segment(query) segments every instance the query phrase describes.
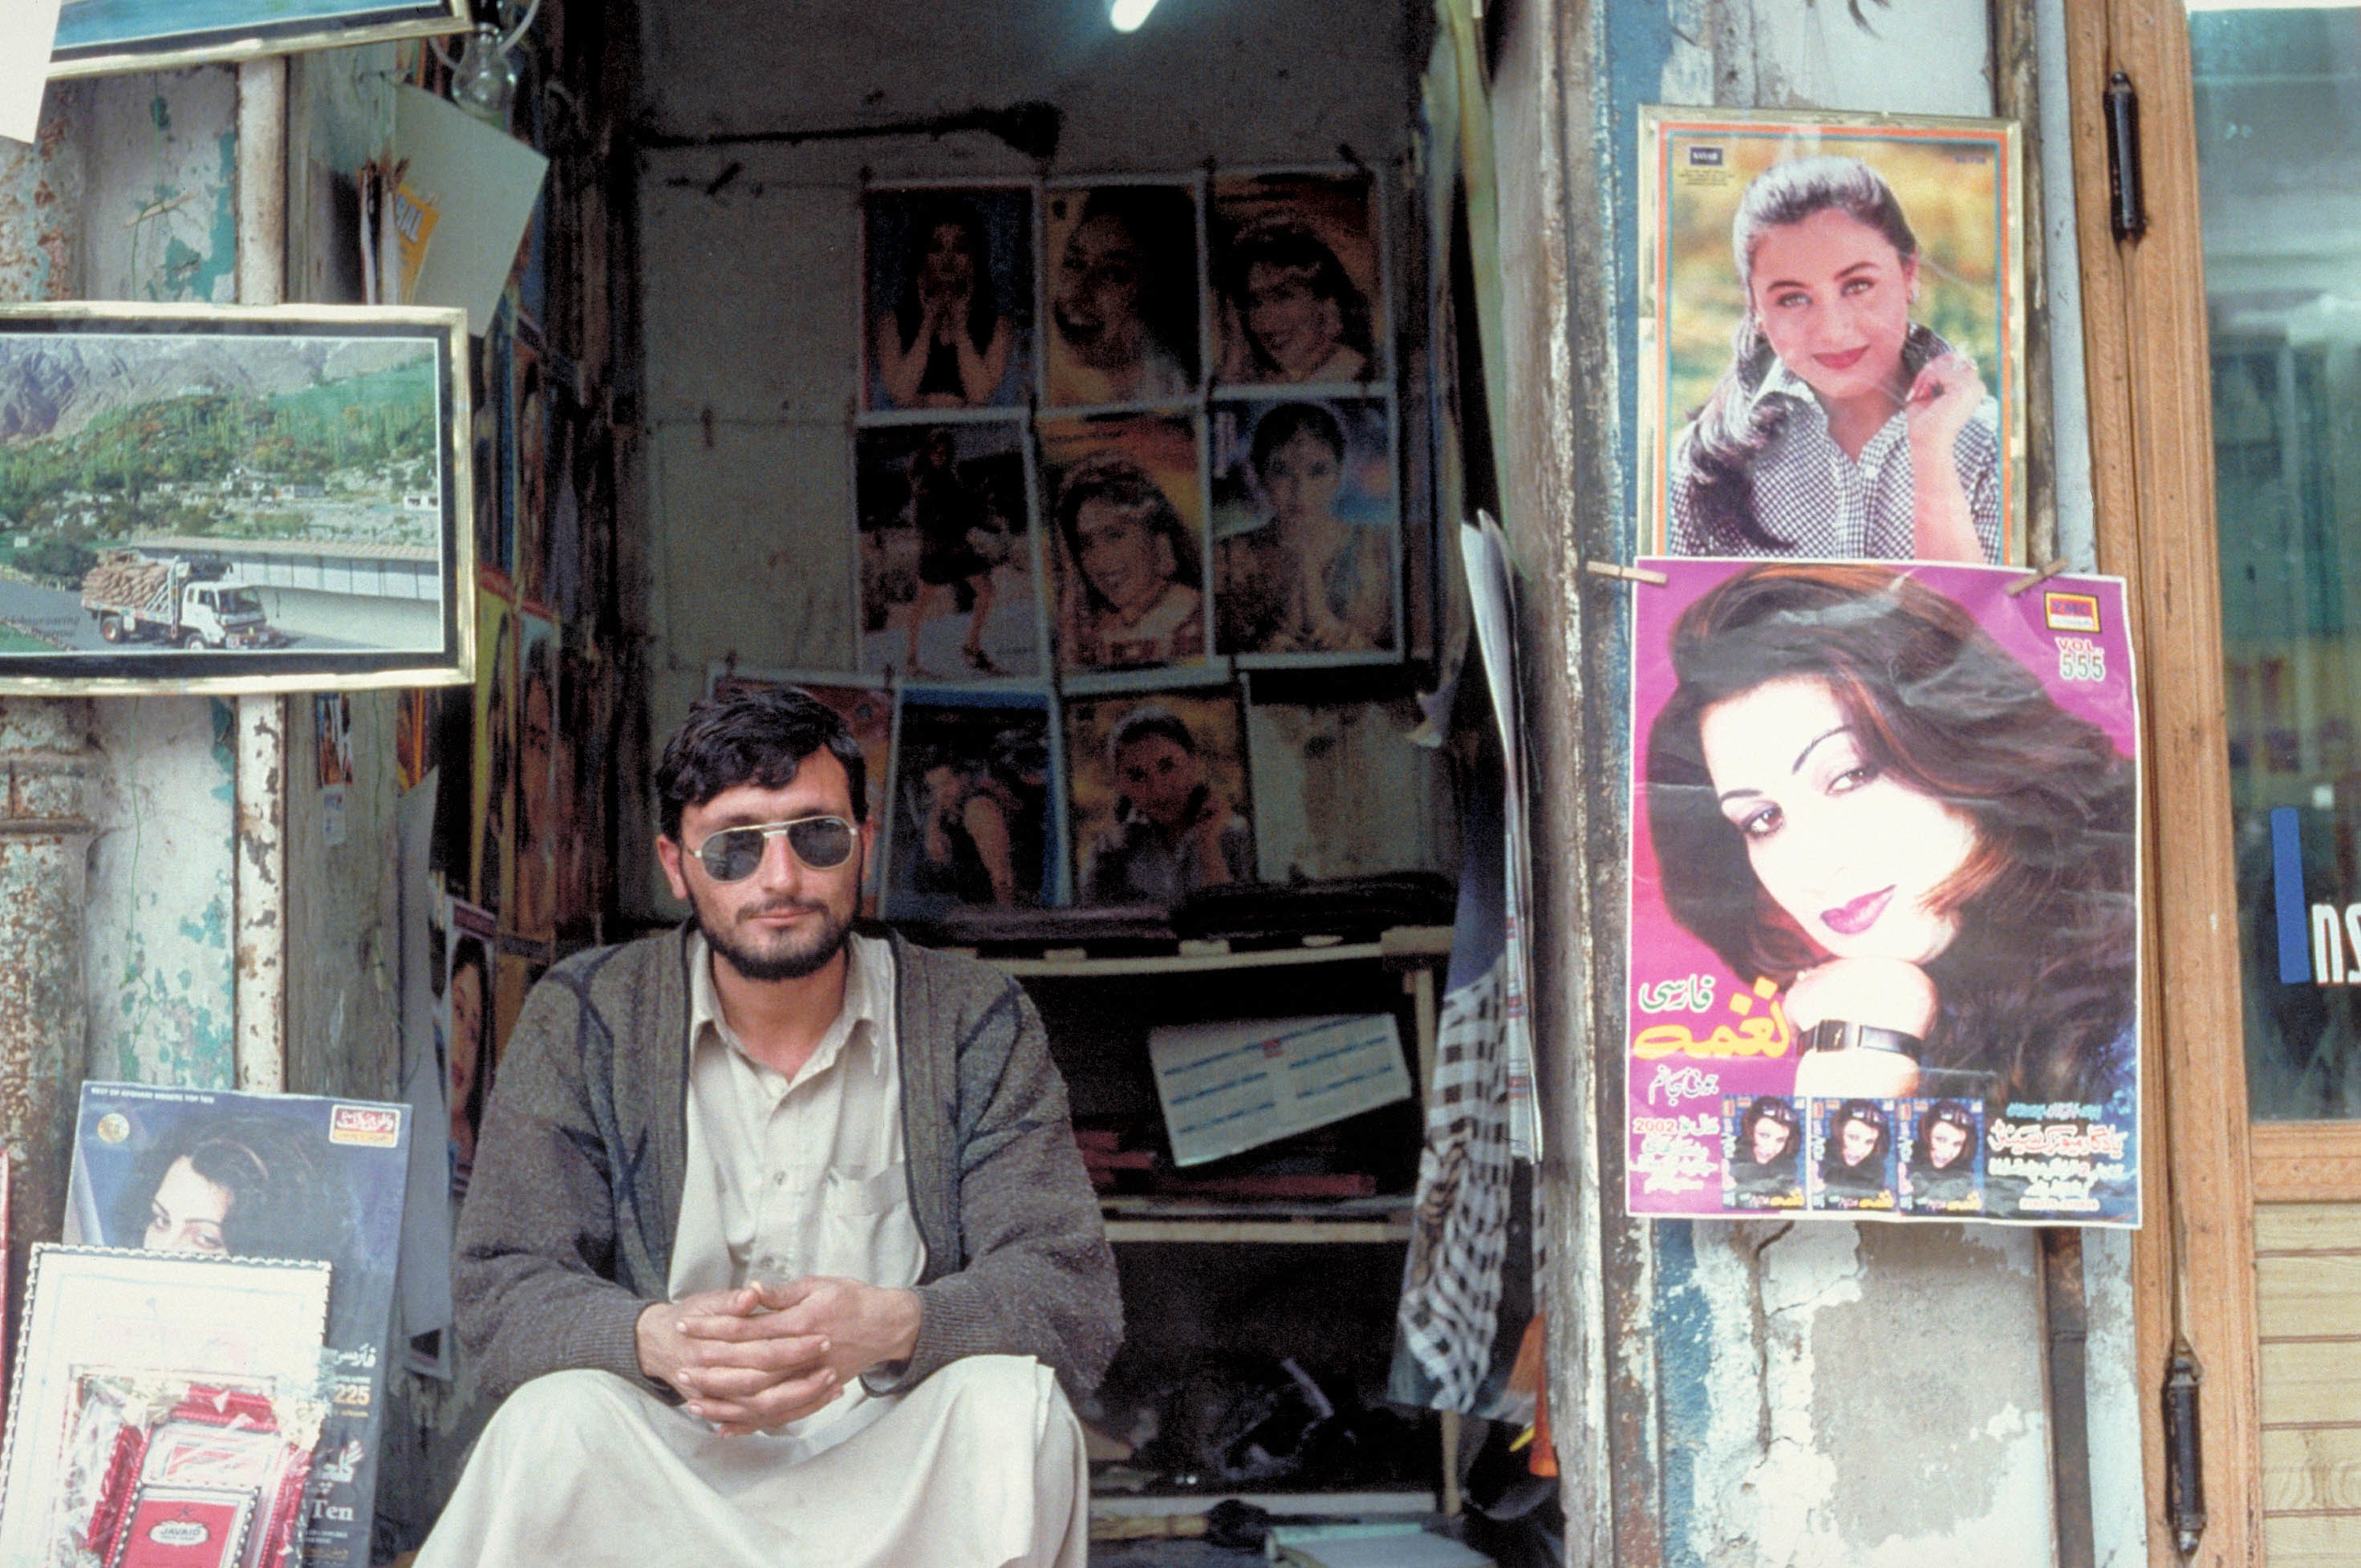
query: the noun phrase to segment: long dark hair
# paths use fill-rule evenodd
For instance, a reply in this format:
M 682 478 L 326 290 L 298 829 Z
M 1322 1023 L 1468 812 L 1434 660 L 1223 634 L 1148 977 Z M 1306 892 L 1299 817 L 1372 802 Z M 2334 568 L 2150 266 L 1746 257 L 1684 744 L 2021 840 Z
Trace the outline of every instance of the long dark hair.
M 969 201 L 947 196 L 918 203 L 909 213 L 908 247 L 895 310 L 900 340 L 906 351 L 914 345 L 924 316 L 924 305 L 919 297 L 919 279 L 937 228 L 956 227 L 973 263 L 973 280 L 964 327 L 972 344 L 988 345 L 998 324 L 1000 314 L 993 282 L 989 240 L 983 219 Z
M 1910 1168 L 1914 1175 L 1929 1179 L 1965 1178 L 1972 1173 L 1978 1133 L 1974 1113 L 1963 1102 L 1948 1098 L 1931 1104 L 1920 1116 L 1916 1126 Z M 1930 1134 L 1939 1124 L 1950 1124 L 1963 1135 L 1965 1141 L 1960 1157 L 1951 1166 L 1939 1169 L 1932 1164 L 1930 1155 Z
M 1918 256 L 1918 243 L 1891 188 L 1867 163 L 1854 158 L 1816 157 L 1775 163 L 1750 182 L 1732 222 L 1732 255 L 1746 305 L 1734 334 L 1731 361 L 1675 444 L 1671 468 L 1675 483 L 1687 486 L 1689 516 L 1711 551 L 1791 552 L 1795 543 L 1770 532 L 1754 515 L 1751 463 L 1775 438 L 1793 411 L 1786 400 L 1754 398 L 1775 356 L 1754 312 L 1751 280 L 1753 254 L 1768 230 L 1800 223 L 1825 210 L 1839 211 L 1880 234 L 1906 263 Z M 1914 326 L 1905 338 L 1902 356 L 1905 377 L 1912 377 L 1944 348 L 1932 331 Z
M 1332 248 L 1306 221 L 1291 213 L 1270 213 L 1247 224 L 1233 240 L 1221 264 L 1217 285 L 1237 313 L 1239 326 L 1259 372 L 1271 373 L 1280 370 L 1246 325 L 1248 277 L 1254 266 L 1263 265 L 1294 275 L 1315 298 L 1334 302 L 1338 308 L 1341 342 L 1368 358 L 1375 357 L 1369 303 Z
M 1080 508 L 1093 499 L 1122 510 L 1169 543 L 1173 555 L 1173 581 L 1195 589 L 1202 586 L 1202 567 L 1197 541 L 1161 487 L 1139 463 L 1119 452 L 1103 451 L 1082 458 L 1061 479 L 1054 516 L 1086 603 L 1094 613 L 1104 614 L 1114 609 L 1082 568 L 1082 553 L 1078 527 Z
M 1830 1118 L 1820 1166 L 1823 1185 L 1875 1190 L 1886 1186 L 1884 1165 L 1892 1142 L 1892 1124 L 1884 1108 L 1873 1101 L 1862 1099 L 1844 1100 L 1836 1114 Z M 1842 1157 L 1842 1132 L 1846 1122 L 1858 1121 L 1874 1130 L 1877 1138 L 1869 1155 L 1857 1165 L 1847 1165 Z
M 351 1231 L 350 1195 L 318 1135 L 263 1111 L 231 1110 L 191 1115 L 164 1130 L 138 1158 L 114 1212 L 115 1245 L 137 1248 L 144 1242 L 154 1196 L 172 1165 L 186 1157 L 196 1175 L 227 1193 L 228 1204 L 221 1227 L 225 1252 L 234 1255 L 343 1261 Z
M 1720 813 L 1699 738 L 1706 709 L 1775 679 L 1803 677 L 1827 684 L 1867 762 L 1970 818 L 1977 848 L 1939 894 L 1959 935 L 1925 970 L 1938 990 L 1939 1012 L 1925 1047 L 1925 1066 L 1988 1074 L 1996 1099 L 2102 1101 L 2121 1077 L 2114 1045 L 2128 1021 L 2134 994 L 2136 790 L 2133 770 L 2101 728 L 2058 707 L 2038 678 L 1993 641 L 1959 605 L 1886 566 L 1766 563 L 1730 576 L 1683 612 L 1670 650 L 1679 685 L 1651 728 L 1647 749 L 1648 812 L 1667 908 L 1742 977 L 1785 984 L 1826 958 L 1754 877 L 1742 833 Z
M 1199 364 L 1194 207 L 1187 192 L 1173 186 L 1115 186 L 1093 189 L 1076 216 L 1073 233 L 1102 216 L 1121 224 L 1129 235 L 1140 261 L 1138 316 L 1148 339 L 1170 355 L 1193 381 Z
M 1737 1163 L 1756 1170 L 1794 1170 L 1801 1140 L 1799 1119 L 1793 1102 L 1779 1096 L 1763 1094 L 1752 1100 L 1738 1123 Z M 1757 1165 L 1752 1153 L 1752 1139 L 1760 1124 L 1767 1120 L 1783 1127 L 1788 1135 L 1777 1158 L 1769 1165 Z

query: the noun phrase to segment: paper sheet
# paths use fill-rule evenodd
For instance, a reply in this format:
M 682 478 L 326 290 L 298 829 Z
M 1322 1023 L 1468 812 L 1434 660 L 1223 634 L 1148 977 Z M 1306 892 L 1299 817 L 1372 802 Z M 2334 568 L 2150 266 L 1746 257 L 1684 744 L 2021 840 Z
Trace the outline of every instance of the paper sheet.
M 61 0 L 0 0 L 0 137 L 29 144 L 35 140 L 61 4 Z
M 473 336 L 486 333 L 533 214 L 548 167 L 545 157 L 434 95 L 405 84 L 398 90 L 396 155 L 407 164 L 406 185 L 438 213 L 432 246 L 422 257 L 411 303 L 466 307 Z
M 1395 1018 L 1390 1014 L 1258 1020 L 1157 1027 L 1148 1034 L 1149 1052 L 1176 1164 L 1198 1165 L 1410 1097 L 1411 1091 Z
M 1504 535 L 1490 514 L 1478 511 L 1477 526 L 1461 530 L 1461 543 L 1473 618 L 1506 764 L 1504 802 L 1507 876 L 1504 935 L 1503 1054 L 1508 1071 L 1511 1147 L 1516 1158 L 1531 1161 L 1540 1158 L 1542 1141 L 1533 1092 L 1533 1051 L 1531 1023 L 1531 970 L 1525 938 L 1532 905 L 1529 811 L 1514 623 L 1514 584 Z

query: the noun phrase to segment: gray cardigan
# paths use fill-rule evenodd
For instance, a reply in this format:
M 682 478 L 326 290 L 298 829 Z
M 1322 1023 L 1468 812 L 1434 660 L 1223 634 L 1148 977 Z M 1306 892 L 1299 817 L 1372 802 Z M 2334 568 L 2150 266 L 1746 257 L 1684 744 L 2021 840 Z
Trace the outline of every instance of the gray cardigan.
M 555 967 L 529 996 L 498 1067 L 458 1230 L 453 1284 L 458 1337 L 488 1390 L 500 1395 L 547 1371 L 601 1367 L 670 1397 L 639 1371 L 635 1323 L 647 1304 L 665 1299 L 685 1173 L 688 1002 L 686 927 L 574 956 Z M 1053 1368 L 1071 1394 L 1094 1387 L 1122 1338 L 1113 1254 L 1069 1126 L 1066 1094 L 1033 1006 L 1012 979 L 976 961 L 911 946 L 895 937 L 895 1007 L 910 1200 L 925 1248 L 921 1331 L 906 1369 L 864 1379 L 876 1393 L 915 1383 L 961 1355 L 1028 1354 Z

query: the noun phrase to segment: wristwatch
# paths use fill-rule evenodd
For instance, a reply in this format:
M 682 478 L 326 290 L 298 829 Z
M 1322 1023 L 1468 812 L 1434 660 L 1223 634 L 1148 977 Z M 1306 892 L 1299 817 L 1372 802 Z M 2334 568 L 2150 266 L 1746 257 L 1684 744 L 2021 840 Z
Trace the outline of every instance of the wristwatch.
M 1900 1031 L 1829 1018 L 1814 1025 L 1804 1036 L 1803 1048 L 1806 1051 L 1833 1051 L 1850 1049 L 1866 1049 L 1888 1051 L 1916 1060 L 1924 1043 L 1920 1037 Z

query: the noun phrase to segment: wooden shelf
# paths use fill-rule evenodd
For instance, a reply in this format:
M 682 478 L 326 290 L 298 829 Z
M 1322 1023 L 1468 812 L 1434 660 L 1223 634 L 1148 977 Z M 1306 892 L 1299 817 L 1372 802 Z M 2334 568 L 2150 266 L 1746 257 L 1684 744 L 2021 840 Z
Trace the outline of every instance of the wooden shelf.
M 1385 931 L 1376 942 L 1346 943 L 1338 938 L 1305 938 L 1300 946 L 1239 949 L 1227 941 L 1183 941 L 1177 952 L 1092 957 L 1083 949 L 1052 948 L 1037 957 L 985 956 L 983 960 L 1017 978 L 1042 977 L 1107 978 L 1133 975 L 1189 973 L 1357 961 L 1424 960 L 1447 956 L 1451 949 L 1451 927 L 1405 927 Z
M 1319 1245 L 1405 1243 L 1411 1236 L 1410 1197 L 1321 1202 L 1219 1202 L 1192 1199 L 1120 1198 L 1101 1201 L 1109 1241 L 1118 1243 Z
M 1261 1491 L 1242 1487 L 1180 1494 L 1161 1494 L 1093 1490 L 1089 1507 L 1093 1520 L 1164 1518 L 1203 1515 L 1220 1501 L 1236 1499 L 1282 1518 L 1303 1515 L 1420 1515 L 1438 1512 L 1438 1497 L 1433 1489 L 1400 1486 L 1322 1492 L 1314 1490 Z

